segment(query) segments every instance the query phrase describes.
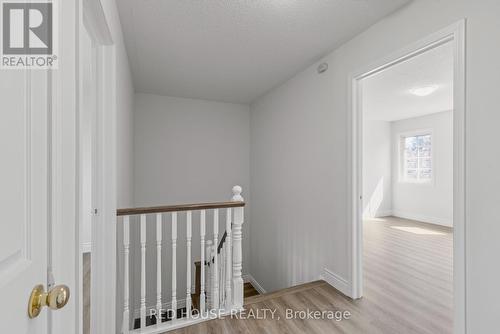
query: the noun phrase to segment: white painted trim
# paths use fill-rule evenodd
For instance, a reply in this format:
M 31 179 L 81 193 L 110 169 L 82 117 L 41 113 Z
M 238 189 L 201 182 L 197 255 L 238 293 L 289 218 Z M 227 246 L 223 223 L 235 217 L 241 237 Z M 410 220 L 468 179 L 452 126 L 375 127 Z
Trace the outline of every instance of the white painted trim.
M 86 242 L 81 244 L 81 253 L 90 253 L 92 248 L 92 243 L 90 242 Z
M 388 217 L 386 216 L 391 216 L 393 215 L 393 211 L 391 210 L 386 210 L 384 211 L 379 211 L 373 216 L 371 216 L 363 214 L 363 219 L 377 218 Z
M 91 333 L 115 333 L 116 321 L 116 175 L 116 103 L 115 99 L 116 75 L 115 71 L 116 65 L 115 48 L 113 41 L 100 0 L 78 0 L 76 44 L 80 50 L 80 37 L 86 27 L 92 39 L 96 46 L 97 72 L 96 84 L 100 93 L 97 99 L 98 107 L 96 120 L 97 128 L 96 134 L 98 151 L 96 155 L 96 166 L 97 184 L 95 204 L 99 211 L 92 221 L 92 254 L 91 297 L 92 302 L 91 313 Z M 83 305 L 80 297 L 79 312 L 76 333 L 82 333 L 82 315 Z M 80 87 L 82 65 L 79 55 L 77 55 L 77 83 Z M 78 102 L 78 108 L 81 108 L 81 89 L 77 86 Z M 79 143 L 82 139 L 82 132 L 78 128 L 77 137 Z M 78 294 L 82 295 L 82 282 L 80 281 Z M 80 277 L 82 272 L 82 262 L 78 269 Z M 80 160 L 79 154 L 77 164 L 79 169 Z M 81 199 L 78 203 L 81 212 Z M 78 245 L 82 242 L 79 236 Z M 82 177 L 78 177 L 79 183 Z
M 60 48 L 58 57 L 62 60 L 59 64 L 59 70 L 50 70 L 48 84 L 52 94 L 49 108 L 50 112 L 51 147 L 50 158 L 51 168 L 49 197 L 51 205 L 49 235 L 50 233 L 49 268 L 57 284 L 66 284 L 74 293 L 64 308 L 57 312 L 48 312 L 49 322 L 49 333 L 56 334 L 76 333 L 78 328 L 81 296 L 78 290 L 81 275 L 80 236 L 79 229 L 78 202 L 79 187 L 77 183 L 78 167 L 75 159 L 78 152 L 78 91 L 77 75 L 78 59 L 76 39 L 78 34 L 78 23 L 75 19 L 78 12 L 77 1 L 60 1 L 55 17 L 59 22 L 58 36 Z
M 347 296 L 350 296 L 351 292 L 351 287 L 348 281 L 330 270 L 324 267 L 323 271 L 320 276 L 320 279 L 325 281 L 333 287 L 342 293 Z
M 454 250 L 453 259 L 454 281 L 454 334 L 467 334 L 466 285 L 467 266 L 466 249 L 467 217 L 466 206 L 467 208 L 466 189 L 468 180 L 465 173 L 468 163 L 466 158 L 468 150 L 466 139 L 467 132 L 466 97 L 466 23 L 465 19 L 456 24 L 454 28 L 454 112 L 453 120 L 454 124 L 454 193 L 453 198 Z
M 396 217 L 413 220 L 421 222 L 449 227 L 453 227 L 453 221 L 450 219 L 435 217 L 427 216 L 408 212 L 398 211 L 397 210 L 393 212 L 393 216 Z
M 94 41 L 101 45 L 112 45 L 113 43 L 110 30 L 103 10 L 102 5 L 100 0 L 82 0 L 82 7 L 83 23 L 92 36 Z
M 242 275 L 242 280 L 243 278 L 244 283 L 251 283 L 254 288 L 261 294 L 265 294 L 266 292 L 266 291 L 261 285 L 253 276 L 249 274 L 244 274 L 246 275 Z
M 92 231 L 92 242 L 93 250 L 91 294 L 92 305 L 91 310 L 91 333 L 115 333 L 116 321 L 116 269 L 117 265 L 116 256 L 116 211 L 117 207 L 116 182 L 116 101 L 115 93 L 116 83 L 116 63 L 115 46 L 103 46 L 98 49 L 98 55 L 101 59 L 99 63 L 102 68 L 100 80 L 100 91 L 102 92 L 100 104 L 101 111 L 98 115 L 98 141 L 100 150 L 97 160 L 99 164 L 97 181 L 98 185 L 98 203 L 99 213 L 93 222 Z M 98 309 L 95 305 L 99 305 Z
M 465 55 L 466 21 L 463 19 L 380 60 L 350 75 L 348 79 L 349 108 L 347 130 L 348 128 L 348 185 L 347 189 L 349 201 L 348 210 L 348 220 L 351 226 L 350 231 L 349 262 L 351 277 L 351 289 L 350 297 L 356 299 L 363 296 L 363 271 L 362 262 L 363 246 L 362 211 L 362 115 L 361 107 L 362 95 L 360 87 L 360 80 L 401 62 L 423 53 L 447 42 L 452 42 L 454 46 L 454 148 L 454 184 L 453 188 L 454 218 L 454 273 L 454 334 L 466 334 L 467 315 L 466 310 L 466 221 L 467 215 L 466 210 L 467 204 L 465 191 L 467 184 L 465 173 L 467 167 L 466 154 L 467 145 L 465 137 L 467 131 L 465 97 L 466 99 L 466 83 L 465 76 L 466 70 Z

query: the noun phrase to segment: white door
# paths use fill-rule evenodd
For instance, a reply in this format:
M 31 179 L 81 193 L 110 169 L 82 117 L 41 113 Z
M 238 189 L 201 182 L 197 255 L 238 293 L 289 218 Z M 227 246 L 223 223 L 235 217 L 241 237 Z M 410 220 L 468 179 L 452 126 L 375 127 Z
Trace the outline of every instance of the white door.
M 2 216 L 0 226 L 0 293 L 3 301 L 0 305 L 0 333 L 47 333 L 47 313 L 45 309 L 37 318 L 30 320 L 28 316 L 28 302 L 32 288 L 41 283 L 46 289 L 47 283 L 48 251 L 48 219 L 49 213 L 48 190 L 49 160 L 48 149 L 49 137 L 47 91 L 47 71 L 41 70 L 17 70 L 0 70 L 0 144 L 2 155 L 0 167 L 0 211 Z
M 77 296 L 74 275 L 76 264 L 74 253 L 77 248 L 75 226 L 75 171 L 75 117 L 76 111 L 74 100 L 75 83 L 74 23 L 75 3 L 66 0 L 59 8 L 65 15 L 55 12 L 53 16 L 61 18 L 59 28 L 59 56 L 63 60 L 56 70 L 0 69 L 0 210 L 1 214 L 0 229 L 0 295 L 2 299 L 0 306 L 0 334 L 70 334 L 75 332 L 75 300 Z M 44 305 L 36 317 L 36 309 L 29 318 L 28 304 L 33 288 L 38 285 L 49 292 L 55 282 L 69 285 L 72 295 L 64 309 L 53 311 Z M 68 295 L 66 290 L 61 291 L 50 304 L 54 307 L 63 303 Z

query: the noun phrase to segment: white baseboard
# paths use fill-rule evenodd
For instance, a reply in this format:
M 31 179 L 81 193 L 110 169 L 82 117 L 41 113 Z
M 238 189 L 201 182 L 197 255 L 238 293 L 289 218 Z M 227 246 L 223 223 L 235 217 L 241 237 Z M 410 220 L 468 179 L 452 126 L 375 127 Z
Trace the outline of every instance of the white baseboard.
M 243 281 L 246 283 L 251 283 L 256 290 L 261 294 L 265 294 L 266 292 L 266 290 L 249 274 L 244 274 L 246 275 L 242 275 Z
M 393 215 L 393 211 L 391 210 L 387 210 L 383 211 L 379 211 L 373 216 L 372 216 L 365 214 L 363 215 L 363 219 L 378 218 L 385 217 Z
M 320 278 L 345 295 L 349 297 L 351 297 L 352 293 L 351 292 L 350 285 L 347 280 L 334 273 L 328 269 L 325 268 L 322 273 L 321 272 Z
M 87 243 L 82 243 L 81 246 L 81 252 L 84 253 L 90 253 L 91 251 L 91 247 L 92 249 L 91 244 L 92 246 L 91 242 L 85 242 Z
M 395 210 L 392 215 L 396 217 L 408 219 L 437 225 L 449 227 L 453 227 L 453 221 L 449 219 L 433 217 L 422 215 L 416 214 L 400 211 Z

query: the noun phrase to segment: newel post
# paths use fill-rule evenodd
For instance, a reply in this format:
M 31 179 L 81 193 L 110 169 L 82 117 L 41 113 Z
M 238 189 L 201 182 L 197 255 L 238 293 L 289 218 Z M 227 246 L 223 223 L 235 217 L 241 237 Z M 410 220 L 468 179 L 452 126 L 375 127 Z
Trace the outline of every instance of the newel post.
M 242 276 L 242 225 L 244 221 L 244 207 L 237 207 L 233 209 L 234 215 L 232 236 L 233 258 L 232 262 L 233 272 L 233 309 L 243 309 L 244 287 Z M 233 194 L 232 201 L 237 202 L 243 202 L 244 200 L 241 194 L 243 189 L 239 186 L 234 186 L 232 190 Z

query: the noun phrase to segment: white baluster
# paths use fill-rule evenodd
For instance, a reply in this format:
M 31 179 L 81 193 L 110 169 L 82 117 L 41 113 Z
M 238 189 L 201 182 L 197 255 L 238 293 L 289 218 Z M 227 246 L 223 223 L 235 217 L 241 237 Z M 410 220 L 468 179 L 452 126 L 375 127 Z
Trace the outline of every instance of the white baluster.
M 225 306 L 223 297 L 225 289 L 225 273 L 224 275 L 225 259 L 224 255 L 225 253 L 225 246 L 223 243 L 219 256 L 219 268 L 220 266 L 219 275 L 219 305 L 221 309 Z
M 173 314 L 171 319 L 177 319 L 177 302 L 176 279 L 176 264 L 177 230 L 177 213 L 173 211 L 172 216 L 172 298 L 171 307 Z
M 227 234 L 225 246 L 225 261 L 226 259 L 225 266 L 225 306 L 226 310 L 230 309 L 232 305 L 231 304 L 232 297 L 231 294 L 232 293 L 231 288 L 231 266 L 232 260 L 231 256 L 232 236 L 232 230 L 231 221 L 232 211 L 230 207 L 226 211 L 226 232 Z
M 207 244 L 206 248 L 207 266 L 207 271 L 208 271 L 206 288 L 207 300 L 207 308 L 208 310 L 212 309 L 212 274 L 213 264 L 211 261 L 212 257 L 212 240 L 207 240 L 206 244 Z
M 156 231 L 157 253 L 157 301 L 156 305 L 157 311 L 157 324 L 161 323 L 162 315 L 161 313 L 162 309 L 162 277 L 161 264 L 162 236 L 162 214 L 157 212 L 156 219 Z
M 216 253 L 216 246 L 212 244 L 211 248 L 210 249 L 210 253 L 209 259 L 211 259 L 210 262 L 210 273 L 211 277 L 210 279 L 211 283 L 210 288 L 210 298 L 211 302 L 210 305 L 211 309 L 216 309 L 215 305 L 217 304 L 216 301 L 218 298 L 217 294 L 215 293 L 215 289 L 217 273 L 218 269 L 215 265 L 217 262 L 215 258 Z
M 140 217 L 140 231 L 141 253 L 141 288 L 140 309 L 140 328 L 146 327 L 146 215 L 142 214 Z
M 233 259 L 232 263 L 233 275 L 233 297 L 232 301 L 233 305 L 233 309 L 242 309 L 243 307 L 244 289 L 242 275 L 242 225 L 244 221 L 244 211 L 243 207 L 238 207 L 233 209 L 234 211 L 234 218 L 232 236 L 233 234 Z M 239 202 L 245 201 L 241 195 L 242 189 L 240 186 L 234 186 L 232 190 L 233 194 L 232 201 Z
M 200 314 L 203 314 L 205 310 L 205 302 L 206 298 L 205 291 L 205 267 L 206 269 L 205 262 L 205 242 L 206 224 L 205 219 L 206 221 L 206 214 L 204 209 L 200 213 L 200 227 L 201 249 L 201 263 L 200 267 L 201 273 L 201 285 L 199 305 L 200 310 Z
M 122 333 L 125 334 L 129 332 L 129 247 L 130 243 L 129 220 L 129 216 L 125 216 L 123 222 L 123 234 L 124 256 L 124 307 L 123 316 Z
M 191 296 L 191 249 L 192 227 L 192 212 L 188 210 L 187 215 L 186 227 L 187 243 L 187 265 L 186 284 L 187 288 L 186 295 L 186 309 L 187 317 L 190 318 L 191 316 L 191 307 L 192 303 Z
M 220 263 L 219 261 L 220 270 L 219 283 L 220 281 L 219 288 L 219 306 L 221 309 L 225 305 L 224 302 L 225 281 L 225 276 L 224 272 L 225 268 L 225 255 L 224 257 L 225 251 L 223 246 L 219 255 Z
M 218 228 L 219 218 L 218 213 L 219 213 L 218 209 L 214 209 L 214 220 L 213 224 L 214 242 L 215 253 L 214 258 L 214 272 L 213 293 L 213 297 L 214 309 L 218 310 L 219 308 L 219 271 L 217 251 L 218 245 Z

